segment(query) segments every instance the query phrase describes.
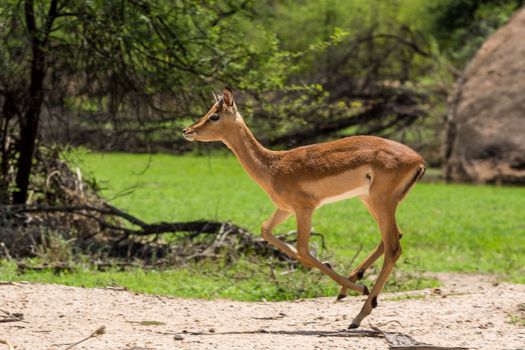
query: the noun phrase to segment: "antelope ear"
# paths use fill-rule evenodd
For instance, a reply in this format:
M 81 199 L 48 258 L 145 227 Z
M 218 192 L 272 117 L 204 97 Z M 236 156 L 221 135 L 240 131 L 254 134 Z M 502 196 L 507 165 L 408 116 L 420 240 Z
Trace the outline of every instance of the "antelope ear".
M 223 99 L 227 106 L 233 106 L 234 104 L 233 92 L 232 91 L 229 87 L 224 87 L 223 92 Z

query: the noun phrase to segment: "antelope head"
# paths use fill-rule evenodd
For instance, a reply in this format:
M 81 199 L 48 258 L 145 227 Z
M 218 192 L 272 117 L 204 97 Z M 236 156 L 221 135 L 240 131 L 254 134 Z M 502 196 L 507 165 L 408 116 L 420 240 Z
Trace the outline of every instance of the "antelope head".
M 183 129 L 183 137 L 190 141 L 201 141 L 206 142 L 223 140 L 224 136 L 233 128 L 237 127 L 236 122 L 238 118 L 237 107 L 233 98 L 233 94 L 231 89 L 226 86 L 223 90 L 223 95 L 219 97 L 214 94 L 215 102 L 209 111 L 199 120 L 190 126 Z

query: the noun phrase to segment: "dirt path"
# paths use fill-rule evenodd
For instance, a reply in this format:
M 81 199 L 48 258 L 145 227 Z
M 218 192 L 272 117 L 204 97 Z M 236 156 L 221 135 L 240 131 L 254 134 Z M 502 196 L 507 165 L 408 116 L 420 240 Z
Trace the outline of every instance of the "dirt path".
M 518 313 L 518 305 L 525 302 L 525 285 L 500 284 L 496 285 L 476 277 L 457 275 L 441 275 L 446 284 L 440 289 L 381 295 L 379 301 L 379 306 L 364 323 L 361 330 L 346 331 L 351 319 L 360 309 L 364 297 L 351 297 L 334 304 L 334 297 L 292 302 L 266 302 L 248 303 L 223 300 L 209 301 L 152 296 L 111 289 L 90 289 L 52 285 L 17 283 L 0 283 L 0 309 L 13 313 L 23 313 L 25 322 L 0 323 L 0 338 L 11 342 L 17 350 L 66 349 L 68 345 L 86 337 L 101 326 L 105 325 L 105 333 L 77 345 L 72 349 L 123 349 L 130 350 L 165 349 L 388 349 L 388 343 L 381 337 L 358 337 L 363 331 L 373 326 L 387 332 L 396 332 L 408 335 L 418 341 L 438 346 L 453 346 L 474 349 L 525 349 L 525 328 L 509 323 L 509 313 Z M 9 348 L 0 343 L 0 350 Z

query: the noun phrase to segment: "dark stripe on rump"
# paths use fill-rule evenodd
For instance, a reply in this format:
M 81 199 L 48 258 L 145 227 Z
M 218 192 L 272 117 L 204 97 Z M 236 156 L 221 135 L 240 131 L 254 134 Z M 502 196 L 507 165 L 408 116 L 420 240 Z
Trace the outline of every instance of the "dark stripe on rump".
M 425 167 L 422 163 L 421 165 L 419 165 L 415 174 L 411 180 L 405 187 L 402 193 L 401 198 L 402 199 L 404 198 L 410 189 L 414 184 L 415 182 L 419 181 L 422 176 L 424 175 L 425 171 Z

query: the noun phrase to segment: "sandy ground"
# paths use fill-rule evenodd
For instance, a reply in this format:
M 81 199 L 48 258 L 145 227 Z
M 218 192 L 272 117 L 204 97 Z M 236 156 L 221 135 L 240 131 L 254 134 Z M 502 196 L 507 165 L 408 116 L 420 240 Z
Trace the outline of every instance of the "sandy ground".
M 153 296 L 112 289 L 92 289 L 62 286 L 21 283 L 0 283 L 0 309 L 12 313 L 23 313 L 23 321 L 0 323 L 0 338 L 13 344 L 15 349 L 67 349 L 69 345 L 88 336 L 101 326 L 105 326 L 105 333 L 75 345 L 72 349 L 118 349 L 135 350 L 160 349 L 388 349 L 388 344 L 383 337 L 362 336 L 363 331 L 377 326 L 382 331 L 408 335 L 419 342 L 440 346 L 453 346 L 474 349 L 525 349 L 525 328 L 509 323 L 509 313 L 518 313 L 518 304 L 525 303 L 525 285 L 495 284 L 485 278 L 461 275 L 442 275 L 445 285 L 439 289 L 380 295 L 378 308 L 364 321 L 360 330 L 345 330 L 360 308 L 364 297 L 350 297 L 334 304 L 334 298 L 324 298 L 291 302 L 261 302 L 251 303 L 222 300 L 211 301 Z M 0 350 L 9 348 L 0 343 Z

